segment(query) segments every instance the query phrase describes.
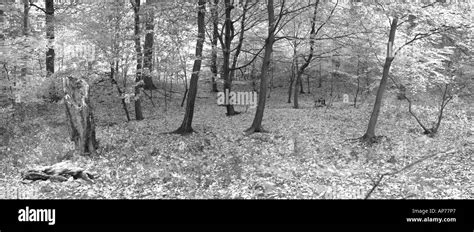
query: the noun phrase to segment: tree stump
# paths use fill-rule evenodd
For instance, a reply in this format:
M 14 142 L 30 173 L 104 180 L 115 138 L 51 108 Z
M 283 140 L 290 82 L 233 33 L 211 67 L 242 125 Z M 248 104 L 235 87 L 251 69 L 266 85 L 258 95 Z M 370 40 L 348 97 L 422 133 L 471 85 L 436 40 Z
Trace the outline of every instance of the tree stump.
M 76 149 L 83 155 L 93 155 L 98 147 L 95 129 L 95 121 L 93 115 L 93 109 L 89 98 L 90 94 L 90 90 L 89 85 L 85 79 L 81 77 L 68 76 L 68 77 L 63 78 L 63 86 L 65 95 L 64 98 L 64 102 L 66 109 L 66 114 L 69 122 L 71 139 L 75 144 Z

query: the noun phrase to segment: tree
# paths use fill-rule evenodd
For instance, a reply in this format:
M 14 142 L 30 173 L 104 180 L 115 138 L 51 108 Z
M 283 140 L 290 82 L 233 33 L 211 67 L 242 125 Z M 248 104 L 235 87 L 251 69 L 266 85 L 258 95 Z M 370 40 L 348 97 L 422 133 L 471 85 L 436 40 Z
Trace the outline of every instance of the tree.
M 347 25 L 354 19 L 348 20 L 343 7 L 340 7 L 339 0 L 332 4 L 327 4 L 321 5 L 319 1 L 309 1 L 307 5 L 299 6 L 300 8 L 293 10 L 299 13 L 295 17 L 291 17 L 291 24 L 285 27 L 281 36 L 276 39 L 284 39 L 288 41 L 289 46 L 285 53 L 290 54 L 290 47 L 292 56 L 290 81 L 288 92 L 288 103 L 291 103 L 291 99 L 294 99 L 294 108 L 299 108 L 298 98 L 299 94 L 304 94 L 303 83 L 302 78 L 306 70 L 311 68 L 311 62 L 315 59 L 320 59 L 334 55 L 335 51 L 339 50 L 341 46 L 330 46 L 337 43 L 338 41 L 354 35 L 359 32 L 352 31 Z M 310 93 L 310 75 L 307 75 L 308 93 Z M 338 20 L 331 20 L 336 16 Z
M 29 13 L 30 9 L 29 0 L 23 0 L 23 35 L 26 37 L 28 37 L 30 28 L 29 27 Z M 27 72 L 27 57 L 24 57 L 24 67 L 23 65 L 21 72 L 21 76 L 24 78 L 26 76 Z
M 367 130 L 361 138 L 361 141 L 371 144 L 377 141 L 375 134 L 376 123 L 379 116 L 385 90 L 387 85 L 387 81 L 390 75 L 390 68 L 394 59 L 403 48 L 417 41 L 430 39 L 448 31 L 466 27 L 465 18 L 457 16 L 461 13 L 454 10 L 449 14 L 439 14 L 439 11 L 444 11 L 443 6 L 436 6 L 437 2 L 426 5 L 418 6 L 408 6 L 403 4 L 383 5 L 380 4 L 377 6 L 384 16 L 390 18 L 390 24 L 389 39 L 386 46 L 387 48 L 385 62 L 383 68 L 382 78 L 378 89 L 372 113 L 369 122 Z M 406 41 L 394 51 L 395 41 L 395 35 L 398 29 L 401 25 L 405 25 L 407 32 L 403 35 Z M 399 19 L 404 20 L 399 24 Z M 386 6 L 388 9 L 384 10 Z
M 155 90 L 158 88 L 154 84 L 151 74 L 153 69 L 153 57 L 154 35 L 154 10 L 151 6 L 153 1 L 148 0 L 145 10 L 146 10 L 145 28 L 146 32 L 144 46 L 144 59 L 143 63 L 145 76 L 143 74 L 144 86 L 144 90 Z
M 134 98 L 135 106 L 135 112 L 136 120 L 140 121 L 144 119 L 141 104 L 141 92 L 143 88 L 142 75 L 142 54 L 141 50 L 140 27 L 140 0 L 130 0 L 133 8 L 134 14 L 134 36 L 136 56 L 136 63 L 137 61 L 136 67 L 135 90 L 135 94 Z
M 303 92 L 302 83 L 302 75 L 307 67 L 308 67 L 312 60 L 314 55 L 314 46 L 315 42 L 314 40 L 316 35 L 319 31 L 324 25 L 326 23 L 322 24 L 316 31 L 316 21 L 317 11 L 319 3 L 319 0 L 316 0 L 316 2 L 314 5 L 314 11 L 313 16 L 311 19 L 311 30 L 309 34 L 310 52 L 309 50 L 308 58 L 303 56 L 304 62 L 300 67 L 296 66 L 297 71 L 296 76 L 296 83 L 294 93 L 294 108 L 297 109 L 299 108 L 298 97 L 299 93 L 298 91 L 298 87 L 302 88 L 301 89 L 301 92 Z M 332 11 L 333 13 L 335 11 L 333 10 L 337 7 L 337 3 L 336 5 Z M 328 19 L 329 21 L 329 19 L 332 14 L 331 12 L 331 14 Z
M 297 49 L 301 41 L 295 39 L 292 41 L 288 41 L 293 51 L 293 58 L 291 64 L 291 72 L 289 85 L 288 92 L 288 99 L 287 103 L 291 103 L 291 101 L 293 86 L 296 74 L 299 66 L 298 67 L 298 62 Z M 294 29 L 293 27 L 294 31 L 293 37 L 295 37 L 296 39 L 300 26 L 301 25 L 295 22 L 293 23 Z
M 217 46 L 219 34 L 218 21 L 218 6 L 219 0 L 212 0 L 214 1 L 212 5 L 211 11 L 212 29 L 212 34 L 211 43 L 212 47 L 211 56 L 211 61 L 210 68 L 212 73 L 211 82 L 211 91 L 214 92 L 218 92 L 217 85 L 216 81 L 218 72 L 217 63 Z
M 260 79 L 261 79 L 260 88 L 260 94 L 257 108 L 255 116 L 252 124 L 250 128 L 246 130 L 246 133 L 249 134 L 257 132 L 264 132 L 264 129 L 262 127 L 262 123 L 266 101 L 267 83 L 268 70 L 270 65 L 271 57 L 273 51 L 273 47 L 275 40 L 275 34 L 278 24 L 281 19 L 281 15 L 276 21 L 274 10 L 274 0 L 268 0 L 267 3 L 268 25 L 268 33 L 267 37 L 265 41 L 265 49 L 264 56 L 261 68 Z M 281 8 L 283 9 L 285 4 L 285 0 L 283 0 Z
M 197 94 L 199 74 L 201 69 L 202 59 L 202 54 L 205 38 L 205 8 L 206 0 L 198 0 L 198 15 L 197 19 L 198 29 L 198 33 L 195 52 L 195 59 L 192 72 L 189 90 L 186 107 L 185 115 L 182 123 L 180 127 L 175 131 L 173 133 L 184 135 L 191 133 L 193 133 L 192 122 L 193 119 L 195 102 Z
M 242 13 L 240 17 L 241 17 L 240 26 L 240 30 L 238 33 L 238 41 L 236 46 L 234 50 L 235 50 L 230 71 L 230 78 L 232 81 L 235 77 L 235 71 L 238 69 L 236 68 L 239 57 L 240 53 L 241 54 L 246 31 L 252 29 L 253 26 L 255 26 L 255 23 L 251 23 L 250 25 L 246 25 L 248 24 L 248 16 L 249 10 L 253 8 L 257 3 L 250 4 L 250 0 L 245 0 L 242 7 Z M 231 22 L 234 23 L 234 21 Z
M 251 23 L 248 26 L 248 18 L 247 14 L 250 9 L 258 3 L 250 4 L 250 0 L 247 0 L 242 3 L 242 12 L 239 16 L 240 20 L 240 31 L 236 32 L 233 19 L 232 18 L 232 11 L 240 8 L 236 8 L 237 4 L 228 0 L 224 0 L 225 18 L 223 26 L 223 35 L 219 34 L 218 38 L 221 44 L 223 56 L 222 74 L 224 81 L 224 91 L 231 92 L 232 82 L 235 76 L 235 71 L 241 68 L 237 68 L 237 63 L 242 50 L 242 48 L 245 36 L 245 31 L 249 30 L 257 23 Z M 227 111 L 226 115 L 231 116 L 239 114 L 239 112 L 236 112 L 232 104 L 227 104 L 226 107 Z M 237 45 L 232 49 L 232 43 L 237 34 L 238 38 Z M 233 59 L 231 63 L 231 55 L 233 51 Z
M 377 121 L 380 111 L 382 103 L 383 96 L 386 87 L 390 69 L 393 59 L 394 61 L 393 50 L 393 46 L 395 38 L 395 34 L 397 29 L 398 23 L 398 18 L 396 15 L 391 21 L 388 43 L 387 44 L 387 53 L 384 66 L 383 67 L 383 72 L 379 87 L 377 92 L 376 99 L 366 133 L 362 136 L 361 140 L 365 142 L 372 143 L 376 141 L 375 133 L 375 129 Z
M 230 59 L 232 39 L 234 36 L 234 29 L 231 17 L 231 13 L 234 7 L 229 0 L 224 0 L 225 10 L 224 34 L 224 39 L 220 38 L 222 48 L 223 56 L 223 71 L 222 71 L 224 82 L 224 91 L 231 93 L 232 80 L 230 74 Z M 227 103 L 226 107 L 227 111 L 226 116 L 232 116 L 237 114 L 234 109 L 233 105 Z
M 47 77 L 51 78 L 55 71 L 55 52 L 54 48 L 55 32 L 54 19 L 55 21 L 54 12 L 55 14 L 54 4 L 54 0 L 45 0 L 45 4 L 46 24 L 46 35 L 48 42 L 48 48 L 46 54 L 46 67 Z M 50 98 L 55 101 L 59 99 L 56 92 L 54 83 L 53 81 L 51 89 Z
M 469 55 L 468 51 L 473 48 L 465 47 L 465 43 L 459 41 L 467 41 L 461 37 L 466 31 L 457 30 L 450 33 L 443 33 L 438 41 L 435 40 L 427 42 L 423 41 L 418 41 L 408 46 L 404 53 L 400 54 L 401 58 L 399 62 L 400 68 L 394 70 L 395 76 L 393 79 L 397 86 L 399 91 L 399 99 L 408 101 L 408 110 L 418 124 L 423 129 L 423 133 L 431 137 L 438 133 L 439 131 L 446 107 L 457 97 L 467 90 L 469 85 L 474 84 L 470 80 L 464 77 L 462 64 Z M 420 115 L 430 115 L 429 111 L 419 115 L 415 112 L 413 100 L 416 96 L 421 94 L 425 95 L 434 96 L 427 99 L 439 99 L 436 115 L 431 127 L 425 123 Z M 424 105 L 430 104 L 430 101 L 425 101 Z M 395 78 L 401 76 L 406 78 Z

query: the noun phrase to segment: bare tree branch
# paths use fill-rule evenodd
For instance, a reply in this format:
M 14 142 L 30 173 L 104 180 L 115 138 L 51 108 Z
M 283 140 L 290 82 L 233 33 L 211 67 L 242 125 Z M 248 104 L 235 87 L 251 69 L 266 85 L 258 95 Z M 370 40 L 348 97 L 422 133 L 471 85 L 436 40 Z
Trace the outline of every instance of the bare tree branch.
M 416 165 L 417 164 L 434 157 L 442 154 L 446 154 L 446 155 L 455 153 L 457 150 L 453 148 L 449 148 L 444 151 L 437 153 L 425 156 L 416 161 L 415 161 L 404 167 L 398 170 L 392 172 L 388 172 L 381 175 L 380 176 L 377 181 L 375 181 L 373 186 L 369 192 L 366 195 L 364 199 L 368 199 L 375 190 L 380 184 L 384 178 L 385 177 L 390 176 L 394 176 Z

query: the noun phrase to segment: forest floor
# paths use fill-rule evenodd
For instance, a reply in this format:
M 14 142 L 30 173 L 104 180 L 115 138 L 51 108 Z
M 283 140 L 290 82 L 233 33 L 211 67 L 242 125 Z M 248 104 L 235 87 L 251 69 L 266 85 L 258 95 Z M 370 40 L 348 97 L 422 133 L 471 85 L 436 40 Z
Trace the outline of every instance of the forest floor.
M 472 109 L 472 105 L 454 104 L 449 106 L 438 135 L 432 138 L 422 135 L 418 125 L 408 113 L 406 104 L 388 95 L 377 126 L 377 134 L 384 136 L 380 142 L 369 147 L 352 139 L 360 137 L 365 131 L 372 107 L 369 99 L 357 108 L 337 102 L 331 108 L 314 108 L 311 95 L 301 95 L 302 109 L 292 109 L 292 105 L 286 103 L 286 89 L 274 90 L 266 108 L 263 126 L 269 133 L 246 135 L 242 132 L 252 124 L 255 108 L 234 117 L 225 117 L 225 107 L 217 107 L 215 95 L 207 92 L 208 85 L 200 84 L 200 93 L 197 100 L 193 127 L 198 133 L 187 136 L 165 134 L 178 128 L 184 116 L 184 109 L 179 106 L 181 102 L 180 95 L 173 96 L 165 111 L 163 96 L 158 94 L 154 101 L 160 103 L 154 108 L 146 98 L 144 107 L 146 120 L 127 123 L 118 98 L 110 96 L 95 100 L 95 114 L 97 122 L 97 135 L 100 145 L 99 152 L 92 157 L 71 156 L 74 146 L 68 139 L 68 132 L 63 106 L 54 104 L 31 107 L 35 114 L 16 126 L 8 148 L 0 148 L 0 198 L 67 199 L 141 199 L 169 198 L 188 199 L 216 198 L 249 199 L 267 198 L 312 199 L 363 199 L 383 174 L 400 170 L 416 161 L 424 160 L 395 175 L 385 176 L 369 197 L 373 199 L 472 199 L 474 190 L 472 169 L 474 148 L 474 130 L 471 115 L 463 109 Z M 71 180 L 64 182 L 38 181 L 22 181 L 21 173 L 31 168 L 50 165 L 67 159 L 73 164 L 95 174 L 96 178 L 93 184 L 80 180 Z M 245 112 L 245 107 L 236 106 L 236 110 Z M 429 106 L 418 109 L 430 111 Z M 130 110 L 133 118 L 133 106 Z

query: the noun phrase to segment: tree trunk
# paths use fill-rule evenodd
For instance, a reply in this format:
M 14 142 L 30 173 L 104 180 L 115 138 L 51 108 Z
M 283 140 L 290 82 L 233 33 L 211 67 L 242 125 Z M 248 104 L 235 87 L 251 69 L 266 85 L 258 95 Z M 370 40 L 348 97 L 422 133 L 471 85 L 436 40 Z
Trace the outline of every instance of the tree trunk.
M 55 67 L 55 56 L 54 43 L 55 37 L 54 32 L 55 28 L 54 23 L 54 0 L 45 0 L 46 23 L 46 37 L 48 41 L 48 48 L 46 52 L 46 67 L 47 77 L 51 77 L 55 71 L 54 65 Z M 59 99 L 57 93 L 54 80 L 53 80 L 50 87 L 50 100 L 55 101 Z
M 360 57 L 358 57 L 357 69 L 356 73 L 357 77 L 357 87 L 354 100 L 354 108 L 357 108 L 357 105 L 358 95 L 360 91 L 360 75 L 359 77 L 360 73 Z
M 21 95 L 19 89 L 23 88 L 23 87 L 26 82 L 26 76 L 28 72 L 28 63 L 29 55 L 24 53 L 21 58 L 21 65 L 20 78 L 16 79 L 13 84 L 16 90 L 13 96 L 16 100 L 12 101 L 13 104 L 13 117 L 21 122 L 24 122 L 26 114 L 24 104 L 21 99 Z M 30 8 L 28 0 L 23 0 L 22 31 L 24 37 L 23 42 L 26 49 L 29 45 L 27 43 L 27 38 L 29 35 L 29 12 Z M 51 99 L 57 100 L 57 95 L 51 95 Z M 56 93 L 53 90 L 52 93 Z
M 189 91 L 188 87 L 186 87 L 182 100 L 181 105 L 181 107 L 184 107 L 184 105 L 187 95 Z
M 47 77 L 51 76 L 54 72 L 54 57 L 55 59 L 54 41 L 55 37 L 54 32 L 54 0 L 46 0 L 45 2 L 46 20 L 46 35 L 48 42 L 48 48 L 46 54 L 46 65 Z
M 392 21 L 390 30 L 389 39 L 387 46 L 387 54 L 384 65 L 383 70 L 382 78 L 378 89 L 374 106 L 368 126 L 366 133 L 362 136 L 361 140 L 370 144 L 376 142 L 375 131 L 377 121 L 380 111 L 382 105 L 383 95 L 386 87 L 390 69 L 393 59 L 394 61 L 393 52 L 393 47 L 394 43 L 395 35 L 397 28 L 398 19 L 396 16 Z
M 118 71 L 118 61 L 116 61 L 115 64 L 115 69 L 112 62 L 111 65 L 110 69 L 111 69 L 110 75 L 109 77 L 112 83 L 112 84 L 116 86 L 117 91 L 121 97 L 123 96 L 123 92 L 117 82 L 115 78 L 115 73 L 117 69 Z M 121 99 L 122 106 L 123 108 L 128 122 L 131 120 L 127 105 L 124 98 Z
M 354 101 L 354 108 L 357 108 L 358 94 L 359 96 L 360 88 L 360 77 L 358 77 L 357 80 L 357 87 L 355 96 Z
M 3 48 L 4 44 L 4 41 L 5 37 L 4 32 L 2 29 L 0 32 L 0 44 Z M 4 24 L 5 20 L 5 16 L 4 11 L 3 9 L 0 9 L 0 23 Z
M 319 69 L 319 77 L 318 84 L 318 88 L 322 88 L 322 84 L 323 80 L 322 75 L 322 65 L 320 62 Z
M 311 76 L 307 75 L 307 90 L 308 94 L 311 94 L 310 77 Z
M 273 45 L 275 41 L 275 32 L 277 25 L 275 25 L 274 6 L 274 0 L 268 0 L 267 3 L 268 19 L 269 23 L 268 30 L 268 34 L 267 38 L 265 42 L 265 50 L 263 62 L 261 70 L 261 77 L 260 94 L 258 102 L 258 106 L 256 112 L 252 125 L 249 129 L 246 130 L 246 133 L 249 134 L 256 132 L 264 132 L 264 129 L 262 127 L 262 121 L 263 119 L 266 100 L 267 82 L 267 76 L 273 50 Z
M 300 81 L 298 82 L 300 82 L 299 86 L 300 84 L 300 94 L 305 94 L 304 89 L 302 78 L 300 75 Z
M 302 79 L 302 75 L 307 67 L 308 67 L 312 60 L 314 55 L 314 46 L 315 42 L 314 39 L 316 35 L 317 31 L 316 30 L 316 23 L 317 9 L 319 4 L 319 0 L 316 0 L 312 19 L 311 20 L 311 30 L 309 35 L 310 37 L 310 51 L 308 57 L 303 59 L 304 63 L 302 65 L 299 69 L 297 67 L 296 82 L 294 96 L 294 108 L 297 109 L 299 108 L 298 97 L 298 86 L 300 89 L 300 94 L 304 94 Z
M 422 128 L 423 129 L 423 133 L 431 137 L 433 137 L 438 131 L 443 117 L 444 111 L 446 107 L 453 98 L 453 96 L 448 94 L 449 88 L 449 84 L 445 84 L 445 87 L 443 91 L 442 89 L 442 99 L 439 110 L 437 120 L 434 124 L 432 128 L 429 128 L 422 123 L 421 121 L 413 111 L 412 108 L 412 102 L 403 92 L 402 96 L 409 104 L 408 108 L 409 112 L 415 119 Z
M 291 103 L 292 101 L 291 102 L 292 92 L 294 80 L 293 74 L 294 75 L 293 73 L 292 76 L 290 79 L 289 87 L 288 92 L 288 98 L 287 103 Z
M 445 88 L 443 92 L 442 101 L 440 105 L 440 108 L 437 121 L 435 125 L 432 129 L 431 131 L 433 135 L 437 133 L 441 124 L 441 122 L 443 118 L 444 111 L 446 107 L 453 98 L 453 96 L 449 94 L 448 95 L 449 89 L 449 84 L 445 84 Z
M 77 150 L 84 155 L 93 155 L 98 147 L 98 145 L 96 138 L 95 125 L 93 114 L 93 108 L 90 102 L 89 96 L 90 92 L 88 83 L 84 78 L 80 77 L 76 78 L 71 76 L 63 78 L 63 86 L 65 94 L 65 100 L 66 114 L 69 122 L 71 139 L 75 144 Z
M 293 85 L 295 78 L 296 73 L 295 70 L 296 70 L 295 65 L 296 65 L 294 61 L 291 67 L 291 73 L 289 86 L 288 93 L 288 101 L 286 102 L 291 103 L 291 101 Z
M 193 132 L 192 125 L 196 95 L 197 95 L 198 85 L 199 73 L 201 69 L 202 57 L 203 46 L 205 38 L 205 8 L 206 0 L 199 0 L 198 2 L 199 6 L 198 11 L 198 37 L 196 45 L 196 49 L 195 54 L 196 54 L 196 58 L 194 62 L 193 70 L 190 83 L 190 87 L 188 95 L 185 115 L 183 121 L 181 125 L 174 133 L 181 134 L 188 134 Z
M 301 73 L 298 71 L 296 75 L 296 80 L 294 92 L 294 100 L 293 102 L 294 106 L 292 106 L 296 109 L 300 108 L 299 107 L 298 97 L 300 93 L 299 94 L 298 88 L 300 88 L 301 80 Z
M 143 84 L 140 84 L 142 77 L 142 61 L 141 57 L 142 57 L 140 37 L 140 17 L 139 13 L 140 9 L 140 0 L 135 0 L 135 3 L 132 2 L 134 13 L 134 34 L 135 38 L 134 39 L 135 43 L 136 59 L 137 64 L 136 67 L 136 75 L 135 82 L 136 82 L 134 99 L 135 105 L 135 112 L 136 120 L 140 121 L 144 119 L 142 111 L 141 102 L 141 92 L 143 88 Z
M 29 36 L 29 12 L 30 8 L 29 4 L 29 0 L 23 0 L 23 25 L 22 30 L 23 28 L 23 34 L 25 37 L 25 38 Z M 25 75 L 26 77 L 27 71 L 28 56 L 24 55 L 26 56 L 23 56 L 23 66 L 21 71 L 21 75 L 24 79 Z
M 298 66 L 297 51 L 297 47 L 298 45 L 296 40 L 294 41 L 293 42 L 293 61 L 291 67 L 291 72 L 289 88 L 288 93 L 288 103 L 291 103 L 291 99 L 293 95 L 292 96 L 293 85 L 296 78 L 296 74 L 298 70 Z
M 231 46 L 233 34 L 233 28 L 231 16 L 231 12 L 234 6 L 232 5 L 230 0 L 225 0 L 225 18 L 224 33 L 223 56 L 223 70 L 224 88 L 224 92 L 231 93 L 232 81 L 230 74 L 230 60 Z M 226 106 L 227 111 L 226 116 L 233 116 L 237 114 L 234 109 L 234 106 L 229 103 Z
M 270 65 L 269 69 L 271 70 L 270 73 L 271 73 L 270 78 L 270 84 L 269 88 L 268 97 L 269 98 L 271 97 L 271 93 L 274 88 L 274 64 L 272 63 L 270 63 Z M 272 60 L 273 62 L 273 57 L 271 58 Z
M 231 68 L 230 75 L 231 80 L 234 80 L 235 76 L 235 74 L 238 58 L 241 52 L 242 47 L 244 39 L 245 31 L 245 25 L 247 17 L 247 15 L 249 0 L 245 0 L 243 7 L 243 11 L 242 16 L 240 28 L 239 38 L 235 53 L 234 54 L 233 60 Z
M 146 11 L 146 21 L 145 25 L 146 33 L 144 45 L 144 61 L 145 75 L 143 75 L 144 85 L 144 90 L 155 90 L 158 88 L 154 85 L 151 73 L 152 73 L 153 69 L 153 57 L 154 35 L 154 12 L 149 2 Z
M 213 35 L 211 41 L 212 46 L 211 59 L 211 63 L 210 68 L 212 73 L 211 86 L 212 84 L 211 91 L 212 92 L 218 92 L 216 79 L 217 79 L 218 70 L 217 65 L 217 46 L 219 33 L 218 30 L 218 6 L 219 0 L 214 0 L 214 3 L 211 9 L 211 14 L 213 30 Z

